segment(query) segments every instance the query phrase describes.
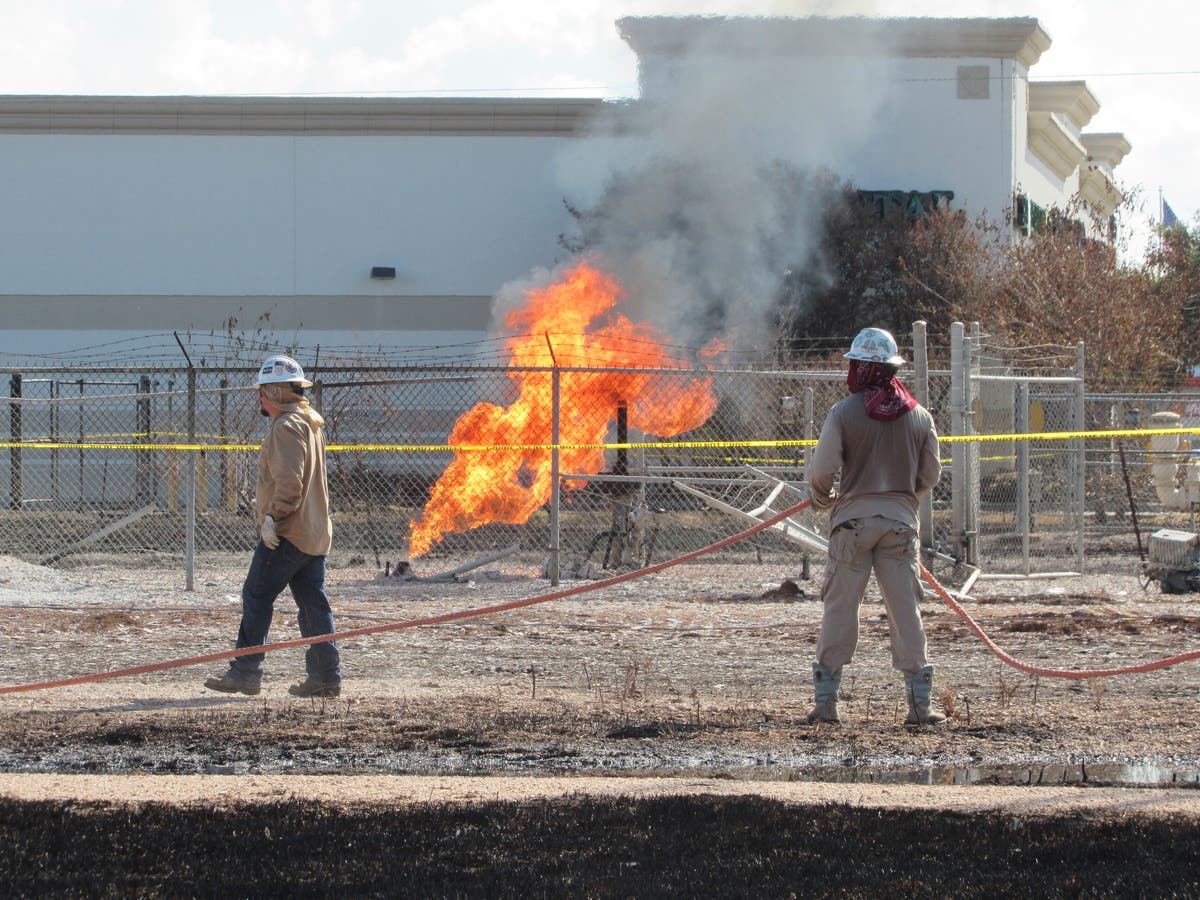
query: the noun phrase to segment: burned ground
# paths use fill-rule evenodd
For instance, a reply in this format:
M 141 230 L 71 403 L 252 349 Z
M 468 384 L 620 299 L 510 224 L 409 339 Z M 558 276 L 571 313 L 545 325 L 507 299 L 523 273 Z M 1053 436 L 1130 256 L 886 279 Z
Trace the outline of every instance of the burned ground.
M 342 896 L 482 897 L 511 896 L 650 896 L 961 897 L 1194 896 L 1200 889 L 1200 842 L 1196 822 L 1165 819 L 1086 820 L 927 812 L 917 819 L 907 810 L 860 809 L 843 805 L 797 806 L 759 798 L 695 796 L 636 801 L 580 799 L 531 803 L 490 802 L 468 805 L 368 806 L 343 810 L 311 801 L 212 808 L 147 803 L 134 810 L 101 803 L 0 803 L 0 839 L 5 845 L 0 871 L 10 896 L 326 896 L 334 884 Z
M 808 726 L 808 669 L 821 612 L 816 602 L 774 590 L 790 577 L 811 595 L 815 587 L 787 568 L 723 566 L 657 576 L 604 592 L 477 619 L 344 641 L 345 691 L 336 701 L 300 701 L 284 690 L 303 673 L 300 650 L 270 655 L 261 696 L 216 695 L 199 686 L 211 669 L 190 668 L 0 698 L 0 776 L 6 844 L 17 894 L 317 894 L 336 883 L 352 894 L 460 895 L 689 893 L 839 895 L 1187 895 L 1196 893 L 1194 852 L 1200 777 L 1200 662 L 1140 675 L 1094 680 L 1036 679 L 1001 665 L 948 608 L 926 604 L 931 657 L 938 668 L 937 705 L 951 716 L 940 729 L 905 729 L 903 684 L 890 667 L 886 614 L 877 599 L 864 604 L 859 657 L 845 674 L 840 726 Z M 192 593 L 177 589 L 178 575 L 103 569 L 54 574 L 15 564 L 0 591 L 0 665 L 9 684 L 72 676 L 227 648 L 236 630 L 241 570 L 218 571 Z M 1191 598 L 1143 591 L 1135 577 L 1108 575 L 1066 583 L 980 584 L 967 609 L 1005 649 L 1029 663 L 1069 669 L 1106 668 L 1195 650 L 1200 621 Z M 331 572 L 330 589 L 340 629 L 388 623 L 537 594 L 546 587 L 535 575 L 508 571 L 457 583 L 404 582 L 342 567 Z M 1017 815 L 1008 810 L 903 809 L 775 800 L 757 794 L 765 784 L 877 784 L 899 803 L 915 785 L 1018 785 L 1032 797 L 1054 785 L 1088 797 L 1118 787 L 1123 809 Z M 484 776 L 490 793 L 469 802 L 398 804 L 369 793 L 372 776 Z M 170 804 L 128 793 L 148 773 L 162 780 L 216 776 L 235 795 Z M 618 776 L 694 779 L 687 797 L 587 798 L 585 785 Z M 53 802 L 21 796 L 28 779 L 89 775 L 112 781 L 112 797 L 66 802 L 71 782 L 55 781 Z M 511 786 L 530 776 L 562 778 L 557 794 L 538 801 L 505 800 Z M 288 786 L 287 800 L 237 801 L 237 783 L 275 777 Z M 350 800 L 305 800 L 306 785 L 352 774 Z M 1137 813 L 1167 791 L 1186 798 L 1177 818 Z M 272 634 L 278 640 L 297 636 L 285 595 Z M 239 863 L 251 843 L 264 859 L 261 873 Z M 746 791 L 743 797 L 705 796 L 714 784 Z M 99 890 L 82 889 L 89 854 Z

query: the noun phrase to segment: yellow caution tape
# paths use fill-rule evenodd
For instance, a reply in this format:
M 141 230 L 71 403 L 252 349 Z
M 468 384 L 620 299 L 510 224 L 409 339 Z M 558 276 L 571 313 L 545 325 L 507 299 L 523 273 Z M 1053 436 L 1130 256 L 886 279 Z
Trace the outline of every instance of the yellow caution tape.
M 0 448 L 8 448 L 50 450 L 127 450 L 220 451 L 234 450 L 239 451 L 257 451 L 261 447 L 257 444 L 250 445 L 240 444 L 187 444 L 147 443 L 79 442 L 59 442 L 32 441 L 28 442 L 0 442 Z M 445 449 L 443 446 L 435 449 Z
M 87 440 L 83 442 L 76 442 L 90 445 L 102 441 L 110 442 L 118 438 L 141 439 L 149 437 L 185 437 L 187 433 L 176 431 L 153 431 L 149 432 L 125 433 L 95 433 L 87 435 Z M 63 442 L 55 441 L 52 436 L 41 436 L 34 438 L 32 437 L 18 444 L 23 447 L 41 443 L 53 444 L 56 448 L 65 446 Z M 227 436 L 216 434 L 197 434 L 195 437 L 212 441 L 229 441 L 234 440 Z M 155 443 L 155 448 L 177 449 L 172 445 L 164 443 Z M 131 445 L 123 442 L 118 445 L 125 448 Z
M 1199 435 L 1198 427 L 1165 429 L 1074 431 L 1026 433 L 951 435 L 939 437 L 941 443 L 970 443 L 977 442 L 1083 440 L 1122 438 L 1143 438 L 1161 435 Z M 817 441 L 812 439 L 788 440 L 657 441 L 610 443 L 558 444 L 558 450 L 711 449 L 732 448 L 790 448 L 816 446 Z M 41 441 L 21 442 L 0 442 L 0 448 L 56 450 L 71 449 L 118 450 L 235 451 L 256 451 L 260 447 L 256 444 L 53 442 Z M 434 444 L 329 444 L 326 449 L 330 452 L 426 452 L 553 451 L 556 445 L 544 444 L 462 444 L 456 445 Z

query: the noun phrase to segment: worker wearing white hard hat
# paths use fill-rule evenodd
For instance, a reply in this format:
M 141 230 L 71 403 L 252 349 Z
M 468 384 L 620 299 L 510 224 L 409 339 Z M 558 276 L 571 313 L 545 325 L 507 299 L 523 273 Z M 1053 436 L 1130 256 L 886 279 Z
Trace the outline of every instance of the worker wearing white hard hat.
M 312 382 L 307 379 L 301 366 L 291 357 L 284 355 L 274 355 L 267 358 L 260 367 L 256 380 L 257 385 L 281 383 L 293 383 L 305 388 L 312 386 Z
M 272 617 L 274 602 L 284 588 L 289 586 L 297 606 L 300 632 L 304 638 L 332 634 L 335 630 L 331 608 L 324 590 L 325 562 L 332 540 L 322 418 L 303 393 L 312 384 L 299 364 L 288 355 L 274 355 L 262 362 L 256 380 L 260 412 L 271 420 L 266 440 L 260 449 L 256 498 L 259 538 L 242 591 L 242 618 L 237 640 L 238 648 L 265 645 Z M 303 697 L 337 697 L 341 690 L 340 652 L 333 641 L 308 645 L 305 656 L 306 680 L 289 688 L 289 693 Z M 261 689 L 264 653 L 235 657 L 224 675 L 205 680 L 206 688 L 229 693 L 258 694 Z
M 814 508 L 830 510 L 829 556 L 822 590 L 823 616 L 813 670 L 815 705 L 807 720 L 811 722 L 838 722 L 837 701 L 843 667 L 853 659 L 859 636 L 859 608 L 873 569 L 887 610 L 894 666 L 904 674 L 909 710 L 905 725 L 937 724 L 946 718 L 931 709 L 933 667 L 928 663 L 925 634 L 918 605 L 923 593 L 919 578 L 918 541 L 918 497 L 933 488 L 941 474 L 938 440 L 932 416 L 912 396 L 895 375 L 902 361 L 894 337 L 884 329 L 872 327 L 859 331 L 845 357 L 850 361 L 846 384 L 852 394 L 835 405 L 827 416 L 807 472 Z
M 904 360 L 899 354 L 895 338 L 886 330 L 872 327 L 862 329 L 854 339 L 849 352 L 844 355 L 846 359 L 884 364 L 897 367 L 903 364 Z

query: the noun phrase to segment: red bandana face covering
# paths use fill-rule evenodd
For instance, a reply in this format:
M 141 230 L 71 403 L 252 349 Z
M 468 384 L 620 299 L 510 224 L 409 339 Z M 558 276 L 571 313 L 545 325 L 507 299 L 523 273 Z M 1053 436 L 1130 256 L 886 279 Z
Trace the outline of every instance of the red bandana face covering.
M 875 363 L 850 359 L 847 384 L 851 393 L 862 393 L 866 411 L 869 417 L 882 421 L 891 421 L 905 414 L 917 405 L 916 400 L 888 367 Z

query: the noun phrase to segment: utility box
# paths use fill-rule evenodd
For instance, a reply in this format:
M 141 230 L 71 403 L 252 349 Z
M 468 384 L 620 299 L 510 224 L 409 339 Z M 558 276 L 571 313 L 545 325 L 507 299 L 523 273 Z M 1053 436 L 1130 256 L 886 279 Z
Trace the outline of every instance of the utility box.
M 1162 529 L 1150 535 L 1148 541 L 1148 555 L 1145 574 L 1158 580 L 1164 593 L 1184 593 L 1200 591 L 1200 535 L 1178 530 Z

